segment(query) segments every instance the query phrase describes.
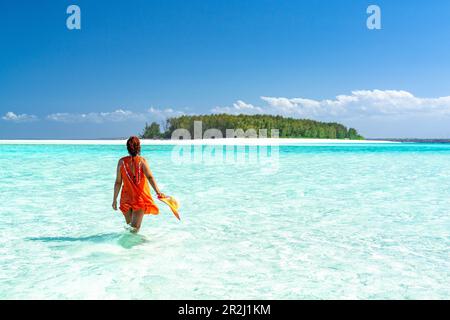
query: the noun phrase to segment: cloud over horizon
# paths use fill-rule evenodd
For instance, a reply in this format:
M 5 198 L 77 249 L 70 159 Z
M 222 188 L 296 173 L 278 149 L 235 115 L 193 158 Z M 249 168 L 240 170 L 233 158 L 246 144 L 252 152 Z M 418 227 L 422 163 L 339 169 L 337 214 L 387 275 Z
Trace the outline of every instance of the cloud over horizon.
M 247 114 L 262 113 L 273 114 L 296 117 L 307 117 L 319 119 L 346 119 L 366 117 L 387 117 L 407 115 L 425 115 L 446 116 L 450 115 L 450 96 L 434 98 L 422 98 L 414 96 L 412 93 L 401 90 L 360 90 L 356 91 L 352 91 L 350 95 L 339 95 L 332 99 L 319 100 L 304 98 L 297 98 L 275 97 L 262 96 L 260 99 L 266 103 L 262 106 L 255 106 L 246 103 L 240 100 L 231 107 L 215 107 L 210 112 L 217 113 L 223 112 L 237 114 L 242 113 Z
M 16 113 L 9 111 L 11 112 L 7 112 L 3 117 L 2 115 L 2 119 L 6 121 L 17 122 L 29 122 L 38 120 L 37 116 L 33 115 L 25 114 L 14 114 Z
M 175 110 L 171 108 L 161 109 L 150 107 L 147 111 L 152 115 L 156 117 L 159 120 L 163 120 L 169 117 L 171 117 L 180 116 L 185 114 L 185 112 L 180 110 Z
M 181 115 L 185 113 L 171 108 L 161 109 L 151 107 L 145 112 L 135 112 L 128 110 L 118 109 L 111 112 L 98 112 L 82 113 L 78 114 L 74 113 L 54 113 L 47 116 L 45 119 L 58 122 L 73 123 L 87 122 L 96 123 L 115 122 L 132 121 L 139 121 L 162 120 L 168 117 Z
M 128 110 L 118 109 L 111 112 L 98 112 L 82 113 L 78 114 L 74 113 L 54 113 L 47 116 L 46 119 L 48 120 L 60 122 L 69 123 L 90 122 L 94 123 L 115 122 L 119 122 L 131 120 L 140 120 L 145 121 L 145 115 L 140 113 L 136 113 Z
M 216 106 L 205 113 L 254 114 L 267 114 L 278 115 L 296 118 L 308 118 L 313 120 L 339 122 L 347 126 L 355 127 L 359 132 L 368 137 L 450 137 L 450 96 L 422 98 L 403 90 L 357 90 L 347 94 L 341 94 L 332 99 L 313 99 L 302 97 L 286 97 L 260 96 L 260 103 L 249 103 L 242 100 L 238 100 L 230 106 Z M 160 123 L 169 117 L 179 116 L 186 114 L 195 114 L 171 108 L 160 108 L 151 107 L 142 111 L 137 112 L 124 109 L 119 109 L 109 112 L 67 113 L 54 113 L 40 117 L 28 114 L 20 114 L 8 111 L 0 120 L 14 124 L 33 122 L 44 124 L 44 122 L 96 125 L 112 123 L 131 122 L 142 123 L 155 121 Z
M 260 107 L 257 107 L 251 104 L 246 103 L 241 100 L 239 100 L 234 103 L 233 103 L 232 107 L 223 107 L 217 106 L 212 109 L 211 110 L 212 113 L 222 113 L 237 114 L 242 113 L 249 114 L 253 114 L 264 113 L 264 109 Z

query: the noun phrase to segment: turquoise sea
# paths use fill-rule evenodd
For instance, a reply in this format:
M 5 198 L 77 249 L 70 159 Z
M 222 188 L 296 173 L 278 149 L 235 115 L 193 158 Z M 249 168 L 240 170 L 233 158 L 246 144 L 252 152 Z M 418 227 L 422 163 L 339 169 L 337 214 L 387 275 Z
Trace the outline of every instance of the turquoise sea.
M 269 164 L 263 161 L 209 163 L 204 161 L 174 161 L 172 146 L 144 146 L 142 154 L 147 158 L 162 191 L 177 198 L 181 205 L 181 222 L 161 203 L 159 216 L 146 216 L 139 235 L 128 234 L 121 214 L 112 210 L 111 205 L 117 159 L 125 155 L 125 147 L 110 145 L 0 145 L 0 299 L 110 299 L 305 299 L 450 299 L 450 144 L 363 144 L 358 145 L 311 145 L 278 147 L 275 170 L 265 170 Z M 251 149 L 231 151 L 232 159 L 246 152 L 245 159 L 257 158 L 259 150 Z

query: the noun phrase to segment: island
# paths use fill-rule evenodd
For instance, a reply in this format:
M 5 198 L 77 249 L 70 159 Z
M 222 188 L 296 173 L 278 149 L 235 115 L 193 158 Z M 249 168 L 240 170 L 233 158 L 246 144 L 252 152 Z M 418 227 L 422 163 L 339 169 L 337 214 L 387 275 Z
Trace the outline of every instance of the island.
M 278 130 L 279 138 L 299 138 L 322 139 L 333 139 L 364 140 L 364 137 L 359 134 L 356 129 L 347 127 L 341 124 L 333 122 L 323 122 L 306 119 L 297 119 L 288 117 L 269 115 L 249 115 L 212 114 L 208 115 L 185 115 L 168 118 L 163 125 L 163 130 L 161 130 L 161 125 L 156 122 L 146 125 L 140 138 L 147 139 L 170 139 L 174 131 L 178 129 L 184 129 L 189 131 L 191 137 L 194 137 L 194 127 L 196 122 L 201 121 L 201 134 L 203 135 L 207 130 L 212 129 L 218 130 L 222 133 L 223 137 L 227 137 L 227 129 L 242 130 L 241 132 L 248 133 L 250 129 L 258 133 L 262 130 L 267 130 L 269 137 L 272 129 Z

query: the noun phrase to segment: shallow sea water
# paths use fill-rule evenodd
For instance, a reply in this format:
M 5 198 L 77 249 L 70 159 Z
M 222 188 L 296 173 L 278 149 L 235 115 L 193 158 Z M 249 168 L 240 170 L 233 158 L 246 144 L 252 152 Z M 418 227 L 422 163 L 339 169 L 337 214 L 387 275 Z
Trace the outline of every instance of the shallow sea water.
M 177 198 L 181 205 L 181 222 L 177 221 L 167 207 L 160 203 L 161 215 L 145 217 L 140 234 L 133 235 L 124 230 L 123 215 L 110 209 L 117 161 L 124 154 L 125 148 L 111 145 L 0 145 L 0 299 L 111 299 L 353 299 L 448 299 L 450 295 L 450 144 L 364 144 L 359 145 L 313 145 L 280 147 L 271 166 L 263 161 L 237 162 L 175 161 L 172 146 L 143 146 L 143 155 L 147 158 L 162 191 Z M 251 148 L 227 153 L 237 157 L 244 152 L 247 160 L 259 154 Z

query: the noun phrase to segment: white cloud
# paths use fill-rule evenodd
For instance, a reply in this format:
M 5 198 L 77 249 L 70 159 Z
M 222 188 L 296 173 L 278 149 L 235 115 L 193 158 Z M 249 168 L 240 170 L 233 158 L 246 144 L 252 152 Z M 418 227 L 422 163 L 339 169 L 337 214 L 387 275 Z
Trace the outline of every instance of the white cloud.
M 162 120 L 168 117 L 183 115 L 185 112 L 169 108 L 163 109 L 159 109 L 151 107 L 151 108 L 144 112 L 136 112 L 120 109 L 110 112 L 101 112 L 79 113 L 56 113 L 50 114 L 45 118 L 48 120 L 69 123 L 81 123 L 85 122 L 92 123 L 97 123 L 97 124 L 109 122 L 139 121 L 144 122 L 154 120 Z
M 296 117 L 314 118 L 321 119 L 346 119 L 362 117 L 387 117 L 407 115 L 426 115 L 437 116 L 450 115 L 450 96 L 434 98 L 420 98 L 407 91 L 395 90 L 361 90 L 357 91 L 353 91 L 348 95 L 339 95 L 332 99 L 317 100 L 302 97 L 298 98 L 274 97 L 262 96 L 261 99 L 265 104 L 261 106 L 252 105 L 239 100 L 230 107 L 216 107 L 211 110 L 212 113 L 249 114 L 272 114 Z
M 354 91 L 349 95 L 339 95 L 334 99 L 318 100 L 299 98 L 271 97 L 262 97 L 260 98 L 268 104 L 265 108 L 265 112 L 304 117 L 332 117 L 349 118 L 365 116 L 388 116 L 411 115 L 450 115 L 450 96 L 434 98 L 419 98 L 407 91 L 389 90 L 361 90 L 359 91 Z
M 236 101 L 238 102 L 233 103 L 233 107 L 221 107 L 217 106 L 210 111 L 213 113 L 219 113 L 238 114 L 251 114 L 264 113 L 264 109 L 260 107 L 255 106 L 251 104 L 246 103 L 241 100 Z
M 168 118 L 169 117 L 173 117 L 180 116 L 185 114 L 183 111 L 175 110 L 171 108 L 162 109 L 158 109 L 153 107 L 150 107 L 148 110 L 149 113 L 153 116 L 158 118 L 159 120 Z
M 332 99 L 319 100 L 302 97 L 275 97 L 261 96 L 262 104 L 257 105 L 238 100 L 230 106 L 222 107 L 218 106 L 212 109 L 211 113 L 248 114 L 271 114 L 303 118 L 309 118 L 321 120 L 341 121 L 355 119 L 368 119 L 372 118 L 389 119 L 407 116 L 432 116 L 437 117 L 450 116 L 450 96 L 425 98 L 417 97 L 410 92 L 399 90 L 360 90 L 345 94 L 341 94 Z M 170 108 L 160 109 L 152 107 L 142 112 L 137 112 L 121 109 L 109 112 L 71 113 L 54 113 L 47 116 L 46 120 L 70 123 L 79 123 L 83 122 L 98 123 L 132 121 L 144 122 L 149 121 L 161 121 L 167 118 L 187 114 L 183 111 Z M 25 122 L 38 120 L 38 116 L 26 114 L 17 114 L 13 112 L 8 112 L 1 118 L 6 121 L 17 122 Z
M 16 114 L 13 112 L 8 112 L 1 118 L 6 121 L 19 122 L 29 122 L 38 120 L 37 116 L 33 115 L 25 114 Z
M 61 122 L 71 123 L 84 122 L 99 123 L 110 122 L 119 122 L 132 120 L 137 121 L 145 121 L 147 117 L 142 113 L 137 113 L 127 110 L 120 109 L 110 112 L 97 112 L 74 114 L 76 113 L 56 113 L 48 115 L 47 118 L 49 120 Z

